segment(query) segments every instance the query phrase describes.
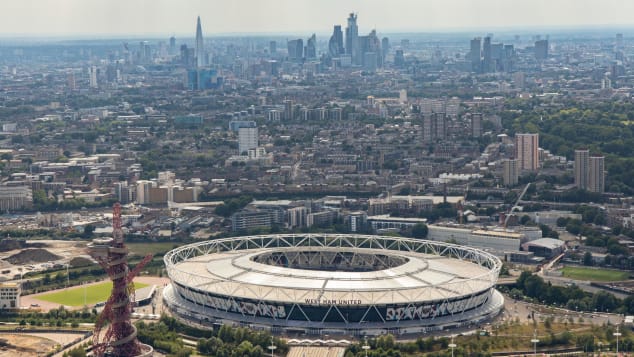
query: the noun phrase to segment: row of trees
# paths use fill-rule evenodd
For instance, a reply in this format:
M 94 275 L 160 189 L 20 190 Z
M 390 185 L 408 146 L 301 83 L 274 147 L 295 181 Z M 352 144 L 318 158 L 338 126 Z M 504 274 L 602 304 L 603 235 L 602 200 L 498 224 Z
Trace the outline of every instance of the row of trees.
M 267 348 L 272 344 L 276 346 L 276 353 L 285 354 L 288 349 L 286 345 L 283 341 L 274 338 L 267 332 L 256 331 L 246 328 L 233 328 L 223 325 L 217 332 L 217 334 L 207 339 L 203 338 L 199 339 L 197 347 L 198 352 L 207 355 L 221 357 L 240 357 L 244 356 L 257 357 L 263 357 Z
M 545 282 L 542 278 L 527 271 L 524 271 L 517 280 L 516 287 L 510 291 L 510 295 L 514 298 L 521 298 L 525 296 L 547 304 L 566 306 L 569 310 L 610 312 L 631 314 L 634 313 L 634 296 L 629 296 L 622 300 L 617 299 L 614 295 L 607 292 L 602 291 L 592 294 L 585 292 L 575 285 L 567 287 L 554 286 L 549 282 Z
M 18 323 L 22 326 L 30 325 L 31 326 L 52 326 L 61 327 L 65 326 L 78 327 L 80 323 L 90 323 L 95 321 L 98 312 L 95 309 L 89 310 L 85 308 L 79 311 L 72 311 L 66 310 L 62 305 L 59 308 L 51 310 L 47 312 L 25 311 L 14 311 L 0 310 L 0 321 Z
M 37 278 L 27 278 L 31 275 L 35 275 L 38 273 L 31 273 L 26 275 L 27 279 L 22 284 L 22 290 L 24 294 L 34 293 L 36 291 L 40 292 L 52 290 L 65 287 L 67 283 L 76 284 L 80 281 L 84 281 L 88 280 L 92 281 L 106 274 L 101 267 L 95 265 L 93 266 L 78 270 L 70 270 L 67 275 L 65 271 L 60 270 L 53 274 L 47 272 L 41 279 Z
M 274 337 L 269 332 L 257 331 L 246 328 L 235 328 L 224 325 L 218 329 L 210 330 L 204 330 L 183 324 L 174 318 L 164 315 L 158 322 L 146 324 L 142 321 L 137 323 L 138 337 L 141 342 L 152 345 L 157 349 L 167 352 L 174 356 L 188 356 L 195 352 L 184 346 L 181 336 L 187 336 L 197 339 L 197 352 L 202 355 L 218 357 L 240 357 L 244 356 L 257 357 L 263 357 L 268 347 L 272 342 L 276 347 L 276 353 L 283 355 L 288 351 L 288 347 L 284 341 Z

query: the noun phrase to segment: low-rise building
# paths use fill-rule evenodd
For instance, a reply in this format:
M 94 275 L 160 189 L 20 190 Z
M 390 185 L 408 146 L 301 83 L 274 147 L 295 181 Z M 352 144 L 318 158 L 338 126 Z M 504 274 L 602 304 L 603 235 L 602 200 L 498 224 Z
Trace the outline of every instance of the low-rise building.
M 21 210 L 32 207 L 33 201 L 32 188 L 25 186 L 0 186 L 0 211 L 4 212 L 9 211 L 17 210 Z
M 374 216 L 368 216 L 367 221 L 375 232 L 383 230 L 395 229 L 402 230 L 410 228 L 418 224 L 426 224 L 428 219 L 422 218 L 418 218 L 396 217 L 392 217 L 389 215 L 378 215 Z
M 506 252 L 519 251 L 522 243 L 526 242 L 530 240 L 525 234 L 520 231 L 516 231 L 505 229 L 497 229 L 493 230 L 482 227 L 457 225 L 429 225 L 427 239 L 437 241 L 450 242 L 490 251 L 496 254 L 502 255 Z
M 10 282 L 0 283 L 0 310 L 7 309 L 16 309 L 20 307 L 20 298 L 21 290 L 20 283 Z
M 565 241 L 549 238 L 543 238 L 535 240 L 523 244 L 522 247 L 523 251 L 532 252 L 537 256 L 539 256 L 547 258 L 551 258 L 563 253 L 565 246 Z

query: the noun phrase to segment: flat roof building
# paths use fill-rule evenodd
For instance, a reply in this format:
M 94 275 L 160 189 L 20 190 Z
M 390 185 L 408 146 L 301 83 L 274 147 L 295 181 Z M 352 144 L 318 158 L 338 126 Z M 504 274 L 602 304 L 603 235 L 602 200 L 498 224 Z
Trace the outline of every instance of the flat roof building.
M 519 251 L 522 243 L 532 240 L 525 232 L 507 230 L 495 230 L 479 227 L 455 225 L 450 226 L 436 225 L 428 225 L 428 234 L 427 239 L 437 241 L 448 242 L 486 250 L 502 256 L 504 252 Z
M 20 300 L 21 288 L 20 283 L 9 282 L 0 283 L 0 310 L 9 309 L 16 309 L 20 307 Z

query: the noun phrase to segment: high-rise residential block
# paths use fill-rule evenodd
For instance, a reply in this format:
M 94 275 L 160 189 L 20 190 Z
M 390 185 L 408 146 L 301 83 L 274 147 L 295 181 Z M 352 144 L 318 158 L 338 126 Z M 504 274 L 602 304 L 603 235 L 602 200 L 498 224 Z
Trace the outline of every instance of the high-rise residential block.
M 598 193 L 603 193 L 605 189 L 605 160 L 603 156 L 597 155 L 590 155 L 589 149 L 577 149 L 575 152 L 574 171 L 575 175 L 575 184 L 577 188 Z
M 249 149 L 253 149 L 257 148 L 259 143 L 258 138 L 258 127 L 253 128 L 249 127 L 240 127 L 238 130 L 238 137 L 239 153 L 241 156 L 244 152 L 248 152 Z
M 589 173 L 588 175 L 589 167 L 589 149 L 575 149 L 574 174 L 575 184 L 577 188 L 587 190 L 588 188 L 588 183 Z
M 514 159 L 504 159 L 503 162 L 503 184 L 506 186 L 514 186 L 518 184 L 519 171 L 518 166 L 518 160 Z
M 539 135 L 531 133 L 519 133 L 515 135 L 515 150 L 520 170 L 536 171 L 539 167 L 539 154 L 538 150 L 539 144 Z
M 483 115 L 480 113 L 472 113 L 471 116 L 471 136 L 475 138 L 480 137 L 482 134 L 482 121 Z
M 605 172 L 604 168 L 605 162 L 605 157 L 597 155 L 593 155 L 589 157 L 588 187 L 588 191 L 598 193 L 603 193 L 605 190 Z

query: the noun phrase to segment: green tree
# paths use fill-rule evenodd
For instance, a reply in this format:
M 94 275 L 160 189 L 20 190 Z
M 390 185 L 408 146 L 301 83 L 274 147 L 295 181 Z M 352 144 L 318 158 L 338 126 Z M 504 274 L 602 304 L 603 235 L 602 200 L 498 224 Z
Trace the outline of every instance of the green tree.
M 85 226 L 84 227 L 82 235 L 83 238 L 91 238 L 96 228 L 95 226 L 91 224 L 88 224 Z
M 78 348 L 73 349 L 68 352 L 68 356 L 71 357 L 86 357 L 87 355 L 85 349 L 81 347 L 76 347 Z
M 593 259 L 591 252 L 588 251 L 584 254 L 583 259 L 583 264 L 586 266 L 592 266 L 594 262 Z
M 419 224 L 414 225 L 412 229 L 412 236 L 415 238 L 423 239 L 427 237 L 428 233 L 428 229 L 427 225 L 422 223 L 417 223 Z

